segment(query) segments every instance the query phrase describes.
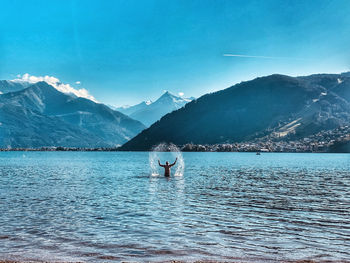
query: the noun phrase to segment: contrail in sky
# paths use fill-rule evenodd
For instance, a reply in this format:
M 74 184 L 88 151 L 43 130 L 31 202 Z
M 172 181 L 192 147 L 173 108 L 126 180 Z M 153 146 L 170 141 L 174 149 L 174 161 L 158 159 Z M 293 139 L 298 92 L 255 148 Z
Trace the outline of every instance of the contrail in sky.
M 286 57 L 280 57 L 264 56 L 257 56 L 249 55 L 233 54 L 223 54 L 223 56 L 228 57 L 237 57 L 250 58 L 254 58 L 271 59 L 283 59 L 300 60 L 311 60 L 309 59 L 302 58 Z

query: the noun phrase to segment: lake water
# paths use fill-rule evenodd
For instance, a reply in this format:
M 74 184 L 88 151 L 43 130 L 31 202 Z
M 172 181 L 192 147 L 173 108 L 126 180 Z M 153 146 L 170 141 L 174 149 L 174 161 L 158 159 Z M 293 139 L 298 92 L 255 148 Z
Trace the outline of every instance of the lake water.
M 184 153 L 185 170 L 183 175 L 168 179 L 161 176 L 151 176 L 149 169 L 148 153 L 135 152 L 0 152 L 0 259 L 98 262 L 188 260 L 211 260 L 257 262 L 312 259 L 317 261 L 330 260 L 335 261 L 350 260 L 350 154 L 290 154 L 264 153 L 258 156 L 253 153 Z M 168 158 L 167 153 L 160 153 L 162 163 Z

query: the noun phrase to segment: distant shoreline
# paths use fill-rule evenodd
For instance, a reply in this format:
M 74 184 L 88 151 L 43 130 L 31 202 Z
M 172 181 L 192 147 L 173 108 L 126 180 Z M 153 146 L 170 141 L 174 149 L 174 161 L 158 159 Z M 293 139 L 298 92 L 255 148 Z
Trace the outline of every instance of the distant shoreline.
M 116 148 L 71 148 L 57 149 L 35 148 L 18 148 L 4 149 L 0 148 L 0 152 L 148 152 L 153 150 L 133 150 L 127 151 Z M 292 153 L 350 153 L 350 152 L 346 151 L 271 151 L 249 150 L 244 151 L 229 150 L 189 150 L 185 149 L 180 152 L 215 152 L 238 153 Z M 169 151 L 162 151 L 165 152 L 171 152 Z

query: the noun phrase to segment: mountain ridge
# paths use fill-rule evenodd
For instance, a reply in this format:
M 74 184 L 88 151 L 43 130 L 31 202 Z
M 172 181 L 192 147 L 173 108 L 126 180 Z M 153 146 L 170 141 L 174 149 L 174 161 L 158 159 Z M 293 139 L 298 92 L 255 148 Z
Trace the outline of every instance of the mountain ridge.
M 30 147 L 53 146 L 86 147 L 115 147 L 130 139 L 142 130 L 145 127 L 141 123 L 119 112 L 113 110 L 103 104 L 96 103 L 88 99 L 79 97 L 75 98 L 61 92 L 45 82 L 38 82 L 26 88 L 21 90 L 0 95 L 0 110 L 2 114 L 0 118 L 1 125 L 0 126 L 2 137 L 0 143 L 1 147 Z M 63 142 L 57 137 L 54 122 L 68 133 L 60 135 L 71 138 Z M 32 143 L 28 137 L 40 135 L 43 138 L 49 137 L 48 139 L 40 141 L 40 136 L 36 139 L 36 143 Z M 16 142 L 16 138 L 26 138 L 21 145 L 21 139 Z M 28 129 L 20 130 L 24 127 L 29 127 Z M 11 137 L 11 133 L 17 135 Z M 15 125 L 14 120 L 18 120 Z M 38 127 L 42 128 L 41 132 Z M 24 131 L 28 132 L 27 136 Z
M 279 136 L 285 138 L 301 137 L 325 129 L 330 129 L 348 123 L 350 119 L 350 102 L 336 90 L 342 85 L 346 88 L 341 90 L 350 98 L 350 87 L 348 77 L 340 74 L 325 74 L 318 76 L 314 75 L 303 77 L 293 77 L 277 74 L 239 83 L 226 89 L 205 95 L 187 104 L 182 108 L 164 116 L 150 127 L 122 146 L 120 150 L 150 150 L 152 146 L 162 142 L 174 143 L 180 145 L 188 143 L 201 144 L 230 143 L 246 141 L 269 135 Z
M 163 116 L 168 113 L 183 107 L 186 103 L 190 102 L 192 98 L 184 98 L 177 96 L 173 94 L 166 90 L 155 102 L 144 101 L 140 103 L 130 107 L 126 108 L 120 107 L 115 109 L 122 112 L 134 119 L 138 120 L 143 123 L 147 126 L 149 126 L 158 120 Z
M 29 83 L 21 83 L 8 80 L 0 80 L 0 95 L 5 93 L 18 91 L 24 89 L 30 85 Z

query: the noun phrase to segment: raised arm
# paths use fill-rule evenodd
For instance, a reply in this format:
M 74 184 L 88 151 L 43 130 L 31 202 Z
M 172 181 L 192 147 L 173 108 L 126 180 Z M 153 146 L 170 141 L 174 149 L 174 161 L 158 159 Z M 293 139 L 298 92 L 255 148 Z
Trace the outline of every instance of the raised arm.
M 158 162 L 159 166 L 164 167 L 164 165 L 161 165 L 159 159 Z
M 169 166 L 171 167 L 175 165 L 177 161 L 177 158 L 176 158 L 174 163 L 173 163 L 170 165 Z

